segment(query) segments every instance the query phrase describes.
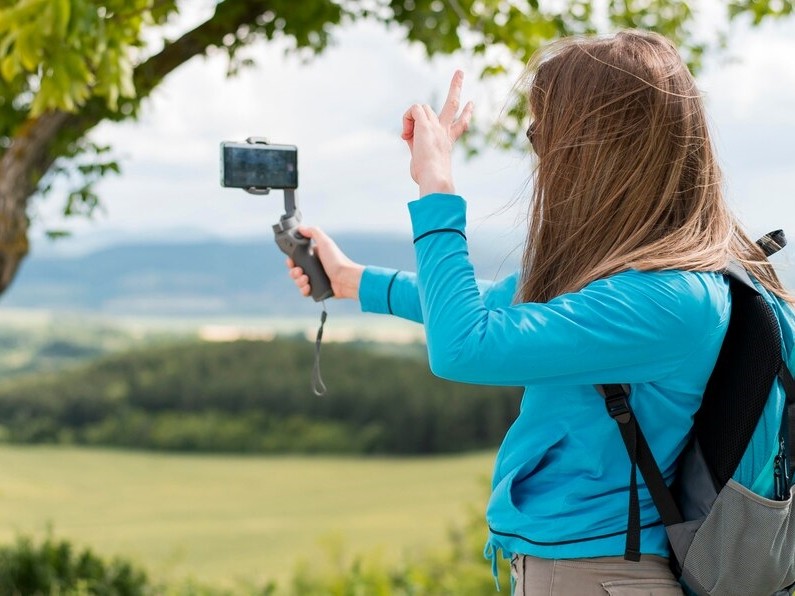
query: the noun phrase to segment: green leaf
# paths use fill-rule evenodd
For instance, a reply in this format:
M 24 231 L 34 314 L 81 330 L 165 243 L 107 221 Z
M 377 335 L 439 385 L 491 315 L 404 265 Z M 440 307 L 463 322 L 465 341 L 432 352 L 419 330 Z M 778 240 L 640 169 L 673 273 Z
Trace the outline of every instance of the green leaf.
M 10 55 L 5 57 L 4 57 L 0 63 L 0 72 L 5 80 L 11 82 L 17 75 L 21 73 L 21 66 L 14 56 Z
M 69 0 L 51 0 L 51 5 L 53 13 L 53 18 L 54 32 L 57 36 L 65 39 L 67 35 L 71 13 L 71 4 Z
M 40 40 L 37 40 L 36 30 L 33 27 L 29 26 L 21 29 L 18 33 L 16 40 L 15 48 L 22 66 L 26 71 L 32 71 L 36 69 L 40 61 Z

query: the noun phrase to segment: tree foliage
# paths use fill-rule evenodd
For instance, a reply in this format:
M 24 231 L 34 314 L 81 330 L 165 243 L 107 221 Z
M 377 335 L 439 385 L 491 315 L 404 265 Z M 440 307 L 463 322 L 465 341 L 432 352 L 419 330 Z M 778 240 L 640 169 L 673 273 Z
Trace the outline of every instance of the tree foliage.
M 504 73 L 517 62 L 524 62 L 541 43 L 559 36 L 609 30 L 621 27 L 640 27 L 659 31 L 679 43 L 689 61 L 696 67 L 706 46 L 693 32 L 694 13 L 688 0 L 610 0 L 598 4 L 588 0 L 311 0 L 220 0 L 205 21 L 172 39 L 164 26 L 174 22 L 181 4 L 178 0 L 0 0 L 0 292 L 9 285 L 28 250 L 28 207 L 31 197 L 51 191 L 55 179 L 65 178 L 70 182 L 63 205 L 65 215 L 91 215 L 100 202 L 92 185 L 105 174 L 119 171 L 118 163 L 109 155 L 109 148 L 92 143 L 89 132 L 100 122 L 135 118 L 142 102 L 168 75 L 191 58 L 218 49 L 230 55 L 230 73 L 249 63 L 237 51 L 257 40 L 288 39 L 291 50 L 311 55 L 323 51 L 339 26 L 360 19 L 371 19 L 400 30 L 408 42 L 421 44 L 430 56 L 461 51 L 484 57 L 483 76 Z M 767 18 L 791 15 L 794 0 L 733 0 L 727 4 L 726 22 L 748 14 L 755 25 Z M 495 137 L 502 145 L 511 146 L 524 116 L 519 102 Z
M 278 339 L 270 342 L 240 341 L 229 343 L 187 342 L 112 356 L 81 368 L 47 376 L 37 375 L 7 382 L 0 389 L 0 439 L 17 443 L 66 443 L 184 451 L 284 453 L 430 454 L 496 447 L 518 412 L 520 390 L 516 388 L 484 387 L 445 382 L 431 375 L 425 358 L 377 354 L 372 346 L 326 345 L 323 351 L 323 371 L 330 395 L 320 399 L 310 391 L 309 374 L 312 367 L 312 344 L 300 339 Z

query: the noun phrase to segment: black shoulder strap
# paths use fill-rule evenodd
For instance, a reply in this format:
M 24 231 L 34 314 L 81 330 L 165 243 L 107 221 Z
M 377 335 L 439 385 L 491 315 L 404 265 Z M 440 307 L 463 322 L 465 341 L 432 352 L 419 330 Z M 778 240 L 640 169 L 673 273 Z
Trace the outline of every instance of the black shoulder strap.
M 780 325 L 775 312 L 750 279 L 749 275 L 739 263 L 733 262 L 725 270 L 731 293 L 731 309 L 728 327 L 719 355 L 705 389 L 701 405 L 694 418 L 694 429 L 706 464 L 711 473 L 716 490 L 720 490 L 734 474 L 747 449 L 768 401 L 770 391 L 782 368 L 783 360 Z
M 595 386 L 604 399 L 608 413 L 616 421 L 628 454 L 631 466 L 630 473 L 628 525 L 624 558 L 631 561 L 640 561 L 640 514 L 636 474 L 639 468 L 654 503 L 665 526 L 681 523 L 683 518 L 671 492 L 666 483 L 641 430 L 628 401 L 630 390 L 629 385 L 612 384 Z

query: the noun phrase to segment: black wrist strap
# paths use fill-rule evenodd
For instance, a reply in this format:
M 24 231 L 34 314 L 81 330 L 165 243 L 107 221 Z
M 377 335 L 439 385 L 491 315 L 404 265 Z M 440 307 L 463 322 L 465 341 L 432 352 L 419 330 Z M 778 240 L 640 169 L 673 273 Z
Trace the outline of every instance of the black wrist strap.
M 318 396 L 323 396 L 327 390 L 326 386 L 321 377 L 320 364 L 320 357 L 321 345 L 323 334 L 324 325 L 327 318 L 327 311 L 325 305 L 325 301 L 321 301 L 323 309 L 321 314 L 320 323 L 317 333 L 315 343 L 315 351 L 313 368 L 312 373 L 312 389 L 314 394 Z

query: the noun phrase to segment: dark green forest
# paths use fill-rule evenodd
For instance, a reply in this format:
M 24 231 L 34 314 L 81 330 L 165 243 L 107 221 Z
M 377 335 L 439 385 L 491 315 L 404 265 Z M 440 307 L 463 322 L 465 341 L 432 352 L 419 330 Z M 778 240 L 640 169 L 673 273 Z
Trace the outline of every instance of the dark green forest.
M 70 370 L 12 378 L 0 385 L 0 440 L 11 443 L 52 443 L 198 452 L 285 453 L 434 454 L 496 447 L 519 410 L 519 389 L 456 384 L 438 379 L 430 373 L 423 351 L 417 347 L 398 353 L 375 344 L 327 344 L 322 349 L 322 372 L 329 392 L 320 398 L 312 393 L 310 381 L 315 345 L 301 338 L 279 338 L 272 341 L 244 341 L 212 343 L 189 340 L 111 355 Z

